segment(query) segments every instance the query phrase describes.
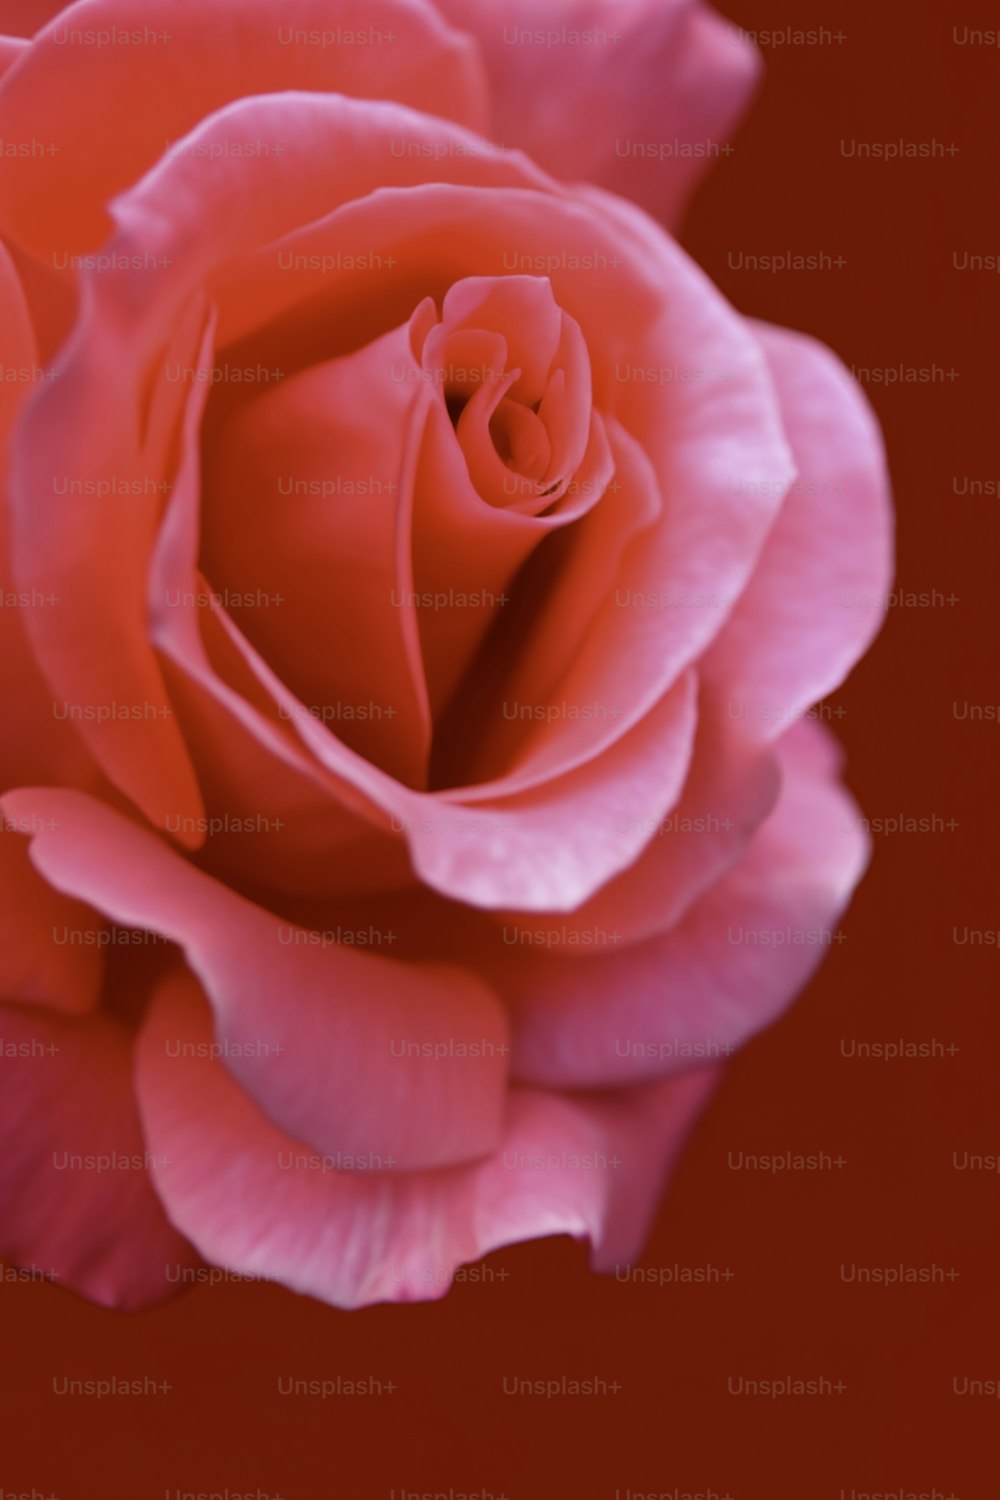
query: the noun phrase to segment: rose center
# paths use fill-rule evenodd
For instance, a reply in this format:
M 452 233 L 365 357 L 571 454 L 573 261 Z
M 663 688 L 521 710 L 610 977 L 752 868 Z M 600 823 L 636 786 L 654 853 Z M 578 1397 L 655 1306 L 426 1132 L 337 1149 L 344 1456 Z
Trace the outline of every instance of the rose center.
M 557 305 L 548 278 L 519 276 L 500 278 L 469 278 L 451 287 L 439 309 L 429 298 L 416 312 L 411 327 L 413 350 L 427 381 L 440 391 L 477 493 L 487 504 L 538 517 L 565 492 L 581 461 L 589 432 L 591 401 L 589 362 L 579 329 Z

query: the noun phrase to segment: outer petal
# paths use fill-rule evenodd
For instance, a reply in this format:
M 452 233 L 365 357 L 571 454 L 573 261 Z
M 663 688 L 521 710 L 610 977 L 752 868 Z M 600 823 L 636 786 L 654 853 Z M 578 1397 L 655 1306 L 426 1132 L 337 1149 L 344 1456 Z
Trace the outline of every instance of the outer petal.
M 121 815 L 78 793 L 22 791 L 3 799 L 11 816 L 55 817 L 59 827 L 34 836 L 32 862 L 57 889 L 86 900 L 121 924 L 156 931 L 181 944 L 214 1005 L 220 1040 L 228 1046 L 227 1064 L 277 1123 L 319 1150 L 376 1158 L 385 1167 L 435 1166 L 476 1157 L 496 1145 L 506 1078 L 506 1023 L 500 1005 L 475 976 L 438 965 L 403 965 L 285 924 L 193 868 L 160 840 Z
M 19 592 L 56 605 L 24 611 L 27 634 L 50 688 L 47 711 L 65 728 L 70 719 L 115 784 L 151 811 L 162 825 L 171 814 L 195 818 L 203 812 L 198 786 L 155 658 L 146 643 L 145 567 L 170 484 L 164 448 L 186 393 L 166 386 L 171 409 L 165 413 L 163 387 L 148 398 L 146 374 L 114 362 L 117 330 L 102 322 L 79 363 L 60 367 L 58 377 L 35 395 L 12 440 L 11 491 L 12 568 Z M 188 318 L 172 331 L 166 353 L 191 365 L 201 332 Z M 44 412 L 40 430 L 32 431 L 31 412 Z M 29 784 L 42 778 L 27 771 L 20 779 Z M 23 457 L 21 482 L 17 476 L 19 451 Z
M 834 928 L 867 864 L 868 843 L 851 800 L 830 772 L 827 732 L 805 722 L 788 731 L 779 744 L 785 780 L 775 811 L 762 825 L 743 859 L 687 913 L 675 930 L 607 957 L 560 959 L 528 955 L 513 962 L 507 982 L 492 977 L 516 1012 L 514 1068 L 519 1079 L 554 1087 L 606 1086 L 658 1076 L 730 1054 L 754 1033 L 775 1019 L 802 987 L 836 936 Z
M 875 637 L 884 618 L 892 573 L 892 522 L 888 478 L 881 435 L 866 398 L 837 358 L 826 347 L 803 335 L 756 324 L 781 401 L 783 417 L 800 477 L 788 492 L 752 578 L 705 661 L 705 675 L 728 700 L 728 716 L 752 737 L 771 739 L 841 682 Z
M 103 1015 L 74 1021 L 0 1004 L 0 1203 L 0 1255 L 108 1306 L 129 1310 L 169 1296 L 178 1268 L 198 1262 L 189 1245 L 168 1223 L 149 1178 L 150 1165 L 132 1091 L 132 1039 Z
M 56 149 L 25 162 L 0 159 L 0 222 L 9 234 L 46 261 L 97 248 L 108 235 L 107 201 L 156 163 L 166 148 L 212 112 L 238 98 L 297 89 L 395 101 L 478 128 L 483 122 L 483 81 L 478 56 L 468 40 L 451 31 L 427 0 L 212 0 L 211 4 L 177 4 L 175 0 L 79 0 L 36 37 L 29 57 L 0 91 L 0 137 L 41 140 Z M 279 136 L 262 136 L 256 143 L 256 153 L 279 156 L 285 145 Z M 343 37 L 364 31 L 372 40 L 363 44 L 345 43 Z
M 536 0 L 438 0 L 447 15 L 480 39 L 494 93 L 493 138 L 523 148 L 551 173 L 564 179 L 592 181 L 633 199 L 659 218 L 673 223 L 703 169 L 719 156 L 718 147 L 742 114 L 760 72 L 760 57 L 739 31 L 697 0 L 558 0 L 540 8 Z
M 151 1150 L 170 1161 L 156 1169 L 158 1191 L 170 1215 L 208 1259 L 244 1273 L 261 1275 L 343 1307 L 440 1296 L 457 1266 L 511 1242 L 563 1232 L 591 1241 L 598 1270 L 637 1254 L 662 1185 L 663 1174 L 674 1159 L 716 1080 L 714 1070 L 621 1095 L 577 1100 L 520 1089 L 510 1099 L 501 1147 L 482 1163 L 430 1173 L 371 1175 L 329 1171 L 268 1121 L 224 1070 L 196 1051 L 212 1038 L 208 1012 L 193 984 L 165 987 L 151 1011 L 140 1043 L 139 1090 Z M 167 1059 L 165 1042 L 175 1038 L 191 1044 L 177 1060 Z

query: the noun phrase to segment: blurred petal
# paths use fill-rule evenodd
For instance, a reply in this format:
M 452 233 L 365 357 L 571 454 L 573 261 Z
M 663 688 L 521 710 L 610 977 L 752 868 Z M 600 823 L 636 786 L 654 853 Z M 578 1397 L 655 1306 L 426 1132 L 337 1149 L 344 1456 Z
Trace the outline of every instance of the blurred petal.
M 46 820 L 27 817 L 20 824 L 2 819 L 0 840 L 0 999 L 23 1004 L 34 1003 L 73 1013 L 91 1010 L 100 996 L 104 961 L 98 943 L 103 924 L 94 910 L 59 893 L 40 877 L 29 860 L 27 839 L 18 835 L 42 830 Z
M 0 36 L 0 78 L 26 54 L 29 45 L 27 41 L 13 36 Z
M 558 0 L 540 8 L 536 0 L 438 0 L 450 20 L 479 38 L 493 90 L 493 138 L 525 150 L 540 164 L 562 180 L 588 180 L 632 199 L 666 223 L 674 223 L 699 177 L 718 158 L 720 146 L 741 117 L 760 74 L 760 57 L 736 27 L 697 0 Z
M 13 36 L 24 38 L 30 37 L 66 8 L 66 0 L 5 0 L 2 21 L 3 30 Z
M 0 242 L 0 428 L 0 702 L 17 706 L 17 713 L 7 712 L 0 747 L 0 790 L 19 783 L 53 779 L 78 783 L 90 776 L 91 767 L 85 749 L 70 725 L 55 717 L 53 700 L 28 641 L 27 626 L 33 618 L 57 615 L 65 601 L 52 589 L 18 588 L 11 559 L 10 518 L 4 485 L 9 437 L 25 400 L 49 381 L 39 359 L 27 305 L 14 262 Z

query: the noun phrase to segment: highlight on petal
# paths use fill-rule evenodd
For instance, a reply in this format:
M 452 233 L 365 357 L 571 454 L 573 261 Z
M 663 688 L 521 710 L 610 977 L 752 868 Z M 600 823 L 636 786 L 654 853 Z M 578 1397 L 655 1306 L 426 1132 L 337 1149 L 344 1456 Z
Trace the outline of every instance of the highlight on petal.
M 26 54 L 29 45 L 27 41 L 13 36 L 0 36 L 0 78 Z
M 242 1273 L 267 1277 L 341 1307 L 436 1298 L 446 1293 L 455 1269 L 509 1243 L 560 1233 L 590 1240 L 595 1267 L 605 1271 L 638 1253 L 662 1188 L 662 1183 L 717 1080 L 717 1069 L 622 1094 L 568 1097 L 518 1088 L 509 1097 L 501 1138 L 493 1154 L 478 1162 L 428 1173 L 369 1173 L 319 1156 L 269 1122 L 226 1070 L 210 1059 L 211 1014 L 192 983 L 176 981 L 160 989 L 139 1043 L 138 1087 L 147 1139 L 159 1163 L 154 1169 L 158 1192 L 169 1214 L 207 1259 Z

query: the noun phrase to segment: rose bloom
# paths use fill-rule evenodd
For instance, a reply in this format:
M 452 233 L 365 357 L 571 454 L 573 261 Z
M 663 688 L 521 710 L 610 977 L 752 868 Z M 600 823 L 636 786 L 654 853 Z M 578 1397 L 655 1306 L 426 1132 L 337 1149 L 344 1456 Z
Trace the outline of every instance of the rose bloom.
M 6 494 L 2 540 L 3 748 L 0 1249 L 8 1261 L 118 1308 L 154 1302 L 210 1268 L 279 1282 L 339 1306 L 441 1295 L 455 1268 L 507 1243 L 561 1233 L 588 1240 L 598 1270 L 638 1255 L 668 1171 L 735 1048 L 782 1012 L 823 954 L 867 861 L 867 841 L 816 703 L 840 683 L 879 627 L 891 552 L 881 439 L 862 395 L 827 349 L 734 312 L 666 229 L 750 92 L 757 61 L 721 19 L 687 0 L 441 0 L 85 0 L 67 9 L 23 0 L 4 9 L 18 35 L 0 42 L 0 414 Z

